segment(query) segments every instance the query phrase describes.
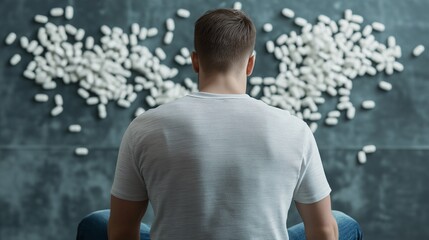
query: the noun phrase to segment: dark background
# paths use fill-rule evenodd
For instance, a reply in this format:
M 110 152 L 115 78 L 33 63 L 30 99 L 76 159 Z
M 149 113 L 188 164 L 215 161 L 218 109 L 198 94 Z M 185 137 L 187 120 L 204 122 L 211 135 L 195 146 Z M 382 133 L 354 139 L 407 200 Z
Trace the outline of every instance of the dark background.
M 52 7 L 64 7 L 68 4 L 75 6 L 75 16 L 71 23 L 86 30 L 87 34 L 99 37 L 99 27 L 103 24 L 129 29 L 131 23 L 138 22 L 142 26 L 159 28 L 160 34 L 155 38 L 142 43 L 152 49 L 162 43 L 165 18 L 174 16 L 177 8 L 191 9 L 191 19 L 176 19 L 176 29 L 173 44 L 164 48 L 169 56 L 165 63 L 179 68 L 171 59 L 184 45 L 192 50 L 193 24 L 198 16 L 208 9 L 219 7 L 232 7 L 233 1 L 208 1 L 200 2 L 189 0 L 172 1 L 124 0 L 87 1 L 29 0 L 0 0 L 0 118 L 0 239 L 74 239 L 77 225 L 83 217 L 93 211 L 109 207 L 110 188 L 112 183 L 118 148 L 123 133 L 131 120 L 135 109 L 140 105 L 147 108 L 142 99 L 148 93 L 143 91 L 131 108 L 123 110 L 112 103 L 108 105 L 108 118 L 102 121 L 97 118 L 96 108 L 85 105 L 83 100 L 76 95 L 76 86 L 60 86 L 55 90 L 45 91 L 33 82 L 22 77 L 22 72 L 31 57 L 15 44 L 9 48 L 4 45 L 4 39 L 9 32 L 14 31 L 20 36 L 34 37 L 38 25 L 32 21 L 34 14 L 47 14 Z M 386 77 L 383 73 L 371 78 L 363 77 L 354 80 L 351 100 L 357 107 L 363 99 L 374 99 L 378 107 L 371 111 L 358 110 L 356 118 L 352 121 L 341 120 L 337 127 L 320 126 L 315 135 L 333 193 L 333 208 L 347 213 L 360 222 L 366 239 L 429 239 L 429 206 L 427 202 L 429 194 L 427 169 L 429 165 L 429 75 L 427 50 L 420 58 L 412 58 L 411 51 L 419 43 L 427 44 L 429 37 L 429 0 L 372 0 L 351 1 L 317 0 L 283 1 L 274 0 L 258 1 L 243 1 L 243 8 L 253 19 L 258 31 L 256 50 L 258 54 L 254 76 L 276 76 L 278 62 L 265 52 L 265 41 L 276 37 L 282 33 L 297 30 L 290 21 L 280 15 L 281 8 L 288 7 L 296 11 L 296 15 L 313 22 L 320 13 L 338 20 L 347 7 L 364 16 L 364 24 L 379 21 L 386 24 L 386 32 L 376 34 L 376 39 L 384 42 L 389 35 L 394 35 L 404 54 L 400 60 L 405 66 L 405 72 Z M 34 103 L 33 98 L 35 93 L 46 92 L 52 97 L 58 90 L 64 97 L 64 111 L 59 117 L 51 118 L 49 113 L 54 104 L 51 97 L 48 103 Z M 369 155 L 367 165 L 358 165 L 355 154 L 366 144 L 375 144 L 378 149 L 376 153 Z M 179 69 L 181 74 L 173 81 L 182 82 L 185 77 L 192 77 L 196 82 L 196 77 L 189 66 Z M 386 93 L 377 89 L 377 82 L 383 79 L 393 83 L 393 91 Z M 91 151 L 87 157 L 78 157 L 73 154 L 74 147 L 87 146 Z M 23 55 L 23 61 L 15 67 L 10 67 L 8 63 L 11 56 L 17 52 Z M 82 125 L 83 131 L 78 134 L 67 133 L 66 128 L 74 122 Z M 323 114 L 334 108 L 335 100 L 331 99 L 321 107 Z M 271 33 L 261 32 L 262 25 L 267 22 L 273 23 L 274 29 Z M 293 209 L 289 224 L 295 223 L 300 219 Z M 143 221 L 150 224 L 153 212 L 149 210 Z M 64 19 L 54 23 L 65 23 Z

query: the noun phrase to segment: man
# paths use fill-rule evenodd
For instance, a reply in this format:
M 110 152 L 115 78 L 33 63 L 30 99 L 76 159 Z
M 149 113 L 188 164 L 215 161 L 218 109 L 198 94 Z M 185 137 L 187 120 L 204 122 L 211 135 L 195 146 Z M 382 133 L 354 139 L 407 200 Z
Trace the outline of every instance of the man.
M 192 55 L 193 68 L 198 75 L 200 91 L 191 93 L 184 97 L 149 110 L 132 121 L 122 138 L 111 195 L 111 210 L 99 211 L 88 216 L 79 224 L 78 239 L 106 239 L 108 233 L 109 240 L 124 239 L 149 239 L 149 227 L 140 223 L 150 201 L 154 211 L 154 220 L 150 230 L 150 238 L 155 240 L 170 239 L 174 240 L 227 239 L 247 240 L 252 239 L 268 240 L 305 239 L 362 239 L 358 223 L 343 213 L 331 211 L 330 188 L 326 178 L 314 136 L 305 122 L 284 110 L 270 106 L 246 94 L 246 79 L 252 72 L 255 62 L 254 48 L 256 35 L 255 27 L 252 22 L 243 12 L 229 9 L 218 9 L 205 14 L 196 21 L 194 38 L 195 50 Z M 304 222 L 287 229 L 286 224 L 288 211 L 293 200 Z

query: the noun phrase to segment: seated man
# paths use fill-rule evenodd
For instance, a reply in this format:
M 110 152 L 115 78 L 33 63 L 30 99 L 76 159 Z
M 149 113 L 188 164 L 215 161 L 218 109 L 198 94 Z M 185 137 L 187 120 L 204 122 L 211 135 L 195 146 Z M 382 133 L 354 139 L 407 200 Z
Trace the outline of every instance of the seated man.
M 210 240 L 237 239 L 241 240 L 256 239 L 264 240 L 311 239 L 363 239 L 358 222 L 343 213 L 331 210 L 330 187 L 327 181 L 315 139 L 307 124 L 287 111 L 269 105 L 246 94 L 247 76 L 251 75 L 255 62 L 254 50 L 256 31 L 251 19 L 239 10 L 219 9 L 205 13 L 195 24 L 195 51 L 192 55 L 193 67 L 199 78 L 199 92 L 193 92 L 184 97 L 149 110 L 134 119 L 126 130 L 121 143 L 111 195 L 111 209 L 92 213 L 82 220 L 78 228 L 78 239 L 92 239 L 129 240 L 133 239 Z M 304 222 L 288 229 L 286 225 L 288 212 L 293 200 Z M 154 209 L 154 220 L 150 228 L 140 222 L 146 211 L 149 200 Z

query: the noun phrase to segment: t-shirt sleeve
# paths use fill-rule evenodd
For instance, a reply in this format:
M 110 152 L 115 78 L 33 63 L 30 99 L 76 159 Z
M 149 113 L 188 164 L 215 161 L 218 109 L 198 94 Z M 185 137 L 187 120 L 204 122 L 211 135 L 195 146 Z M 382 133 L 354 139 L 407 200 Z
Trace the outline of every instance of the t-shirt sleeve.
M 113 183 L 111 190 L 111 194 L 121 199 L 132 201 L 140 201 L 147 200 L 148 196 L 146 188 L 146 185 L 137 165 L 134 155 L 133 148 L 134 143 L 132 138 L 131 129 L 131 124 L 125 132 L 122 139 L 119 150 L 116 167 Z
M 325 174 L 316 141 L 312 132 L 306 124 L 305 131 L 306 140 L 304 142 L 302 162 L 300 173 L 298 180 L 297 185 L 294 192 L 294 200 L 300 203 L 309 204 L 317 202 L 328 196 L 330 194 L 331 190 Z

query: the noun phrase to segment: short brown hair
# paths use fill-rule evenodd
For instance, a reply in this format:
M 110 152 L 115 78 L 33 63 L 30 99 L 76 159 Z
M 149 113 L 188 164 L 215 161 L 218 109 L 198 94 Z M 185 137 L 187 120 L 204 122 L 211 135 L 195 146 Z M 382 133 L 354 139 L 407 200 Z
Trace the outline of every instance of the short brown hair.
M 205 71 L 220 71 L 224 72 L 229 70 L 236 62 L 248 57 L 252 54 L 255 46 L 256 32 L 255 26 L 249 17 L 242 11 L 231 9 L 217 9 L 208 11 L 199 18 L 195 23 L 194 42 L 195 51 L 197 52 L 201 65 L 210 67 Z

